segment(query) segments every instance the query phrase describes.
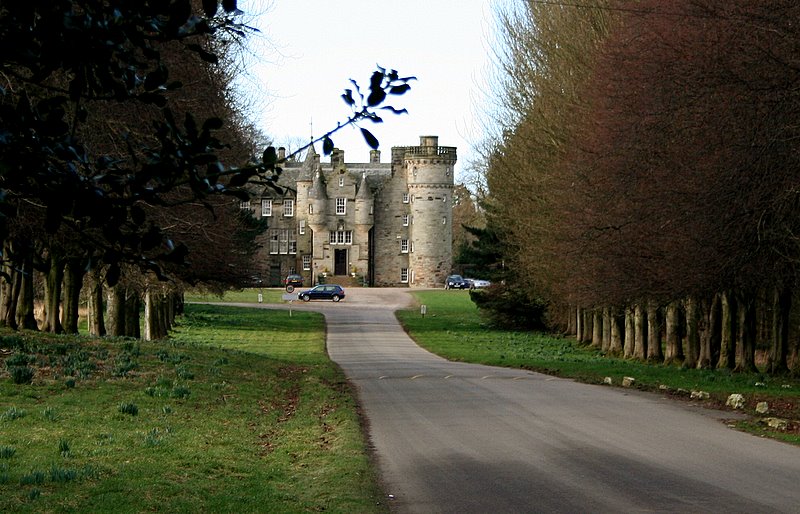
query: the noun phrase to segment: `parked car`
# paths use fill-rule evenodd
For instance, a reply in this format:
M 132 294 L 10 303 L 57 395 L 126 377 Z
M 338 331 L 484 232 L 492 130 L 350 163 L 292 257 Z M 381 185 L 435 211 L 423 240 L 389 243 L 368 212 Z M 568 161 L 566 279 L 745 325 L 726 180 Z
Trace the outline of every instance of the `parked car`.
M 466 281 L 461 275 L 449 275 L 445 281 L 445 289 L 470 289 L 470 282 Z
M 309 290 L 303 291 L 298 293 L 298 299 L 300 299 L 307 302 L 311 300 L 330 300 L 337 302 L 345 298 L 345 292 L 343 288 L 338 285 L 332 284 L 326 284 L 322 285 L 318 285 Z
M 303 277 L 298 274 L 289 274 L 284 280 L 284 286 L 303 287 Z
M 474 289 L 480 289 L 488 287 L 491 285 L 491 282 L 487 280 L 479 279 L 466 278 L 464 279 L 471 283 L 471 288 Z

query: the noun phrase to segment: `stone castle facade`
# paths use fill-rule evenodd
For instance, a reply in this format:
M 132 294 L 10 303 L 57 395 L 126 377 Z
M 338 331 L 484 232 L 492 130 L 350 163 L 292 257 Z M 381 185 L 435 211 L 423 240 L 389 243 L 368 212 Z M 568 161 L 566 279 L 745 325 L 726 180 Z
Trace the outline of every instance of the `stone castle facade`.
M 267 285 L 279 285 L 286 275 L 294 273 L 302 275 L 307 286 L 339 276 L 347 276 L 363 285 L 425 288 L 442 286 L 452 267 L 452 201 L 456 148 L 439 146 L 437 136 L 421 136 L 419 146 L 392 147 L 390 163 L 382 163 L 380 150 L 372 150 L 369 163 L 345 163 L 343 150 L 334 149 L 329 163 L 323 163 L 312 146 L 303 163 L 286 163 L 278 183 L 285 189 L 282 195 L 267 190 L 261 199 L 248 206 L 254 215 L 267 219 L 268 228 L 258 257 L 261 278 Z

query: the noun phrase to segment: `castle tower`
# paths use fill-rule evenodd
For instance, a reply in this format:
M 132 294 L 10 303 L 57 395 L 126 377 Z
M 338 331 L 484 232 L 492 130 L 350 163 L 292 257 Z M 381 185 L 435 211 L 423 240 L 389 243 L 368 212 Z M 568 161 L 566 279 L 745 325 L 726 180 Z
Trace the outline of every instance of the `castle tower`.
M 438 136 L 420 136 L 420 146 L 404 148 L 404 165 L 410 198 L 411 224 L 409 228 L 409 268 L 411 275 L 411 282 L 414 287 L 437 287 L 442 285 L 452 266 L 452 197 L 454 185 L 454 166 L 457 159 L 455 147 L 438 147 Z

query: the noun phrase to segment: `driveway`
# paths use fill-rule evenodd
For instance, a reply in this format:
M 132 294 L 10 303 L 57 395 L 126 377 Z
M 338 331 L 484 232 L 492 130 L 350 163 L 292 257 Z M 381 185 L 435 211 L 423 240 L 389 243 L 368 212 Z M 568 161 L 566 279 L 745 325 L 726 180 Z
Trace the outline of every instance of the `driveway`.
M 800 448 L 730 430 L 720 418 L 731 414 L 687 406 L 655 395 L 604 386 L 587 385 L 526 371 L 450 362 L 433 355 L 415 345 L 398 324 L 392 311 L 412 301 L 404 289 L 350 289 L 346 302 L 293 305 L 323 312 L 328 324 L 328 352 L 356 386 L 369 424 L 369 434 L 390 506 L 394 512 L 444 513 L 491 512 L 714 512 L 739 513 L 800 512 Z

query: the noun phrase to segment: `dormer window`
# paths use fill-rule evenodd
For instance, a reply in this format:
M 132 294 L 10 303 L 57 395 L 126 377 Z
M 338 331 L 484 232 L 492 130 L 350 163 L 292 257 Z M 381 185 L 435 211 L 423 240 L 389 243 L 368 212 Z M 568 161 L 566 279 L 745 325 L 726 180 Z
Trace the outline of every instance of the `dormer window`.
M 265 198 L 261 200 L 261 212 L 262 216 L 267 217 L 272 216 L 272 198 Z

